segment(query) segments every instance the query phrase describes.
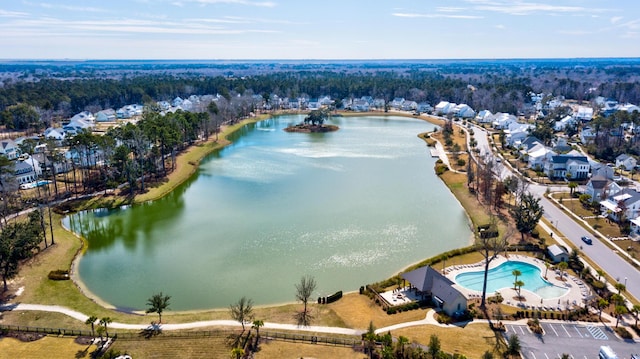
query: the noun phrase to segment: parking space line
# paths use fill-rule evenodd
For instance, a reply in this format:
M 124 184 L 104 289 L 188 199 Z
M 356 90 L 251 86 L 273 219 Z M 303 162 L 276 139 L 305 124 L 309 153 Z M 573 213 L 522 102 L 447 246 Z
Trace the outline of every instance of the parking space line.
M 556 335 L 556 336 L 560 336 L 559 335 L 555 329 L 553 325 L 549 325 L 549 326 L 553 331 Z
M 574 326 L 574 328 L 580 337 L 584 337 L 582 335 L 576 326 Z
M 546 359 L 550 359 L 549 358 L 546 353 L 547 352 L 543 353 L 546 358 Z
M 534 353 L 531 351 L 530 353 L 533 359 L 537 359 Z
M 522 334 L 525 334 L 524 328 L 522 326 L 518 327 L 520 328 Z
M 571 337 L 571 336 L 567 330 L 562 323 L 561 326 L 565 331 L 568 336 Z

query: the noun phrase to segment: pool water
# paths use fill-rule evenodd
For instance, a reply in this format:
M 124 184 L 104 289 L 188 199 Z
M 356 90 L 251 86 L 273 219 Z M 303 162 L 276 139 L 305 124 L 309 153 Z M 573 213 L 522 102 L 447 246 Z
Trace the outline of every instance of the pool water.
M 516 261 L 510 261 L 502 264 L 489 270 L 488 274 L 487 289 L 486 293 L 493 293 L 502 289 L 514 287 L 515 276 L 512 274 L 513 270 L 519 270 L 521 274 L 518 279 L 525 283 L 522 289 L 533 292 L 545 299 L 557 298 L 565 294 L 567 289 L 556 286 L 544 280 L 538 267 L 527 263 Z M 456 283 L 468 289 L 481 292 L 483 284 L 484 271 L 473 271 L 459 274 L 455 278 Z

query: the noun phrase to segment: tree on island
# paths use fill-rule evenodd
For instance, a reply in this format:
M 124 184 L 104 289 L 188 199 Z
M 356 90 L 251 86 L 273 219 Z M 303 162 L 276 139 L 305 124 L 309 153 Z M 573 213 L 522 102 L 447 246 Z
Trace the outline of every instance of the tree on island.
M 305 117 L 304 122 L 306 124 L 310 124 L 313 126 L 322 126 L 326 120 L 328 116 L 328 111 L 323 109 L 319 110 L 313 110 Z
M 157 313 L 159 316 L 159 323 L 163 323 L 161 317 L 163 311 L 169 307 L 170 303 L 171 296 L 165 295 L 164 296 L 162 292 L 155 294 L 147 300 L 147 305 L 150 307 L 146 311 L 146 313 Z

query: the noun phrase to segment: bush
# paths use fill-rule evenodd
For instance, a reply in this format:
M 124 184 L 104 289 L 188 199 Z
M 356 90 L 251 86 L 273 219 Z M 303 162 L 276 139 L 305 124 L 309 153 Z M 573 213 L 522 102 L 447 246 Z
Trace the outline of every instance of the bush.
M 458 159 L 457 161 L 457 165 L 460 166 L 464 166 L 466 163 L 467 162 L 463 159 Z
M 618 327 L 614 329 L 616 330 L 615 331 L 621 338 L 626 339 L 632 339 L 633 337 L 632 335 L 626 328 L 622 327 Z
M 51 280 L 68 280 L 70 279 L 69 272 L 68 270 L 56 270 L 49 272 L 48 277 Z
M 444 172 L 448 171 L 448 167 L 446 165 L 442 164 L 437 164 L 435 170 L 437 175 L 441 175 L 445 173 Z

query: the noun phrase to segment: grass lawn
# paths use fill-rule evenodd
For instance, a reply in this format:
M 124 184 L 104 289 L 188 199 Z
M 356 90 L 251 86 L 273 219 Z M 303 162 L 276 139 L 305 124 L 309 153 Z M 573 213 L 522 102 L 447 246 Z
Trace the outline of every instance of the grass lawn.
M 71 358 L 90 358 L 90 353 L 97 349 L 94 345 L 88 346 L 75 343 L 73 338 L 66 337 L 62 338 L 48 336 L 31 342 L 23 342 L 14 338 L 0 338 L 0 356 L 4 358 L 62 358 L 66 359 Z
M 463 354 L 469 358 L 480 358 L 486 351 L 493 352 L 496 358 L 501 357 L 499 353 L 503 350 L 504 346 L 499 334 L 492 331 L 487 324 L 481 323 L 468 325 L 464 328 L 451 325 L 446 328 L 426 325 L 410 328 L 405 328 L 393 331 L 392 336 L 404 336 L 408 338 L 410 342 L 416 342 L 422 345 L 428 345 L 431 335 L 437 335 L 441 343 L 441 349 L 448 353 L 458 353 Z
M 231 347 L 227 338 L 223 337 L 191 338 L 182 338 L 164 337 L 160 336 L 148 340 L 143 338 L 131 340 L 125 340 L 119 339 L 114 342 L 110 349 L 121 354 L 128 354 L 135 358 L 201 358 L 226 359 L 230 358 Z
M 260 350 L 253 356 L 257 359 L 269 359 L 292 358 L 333 358 L 356 359 L 363 359 L 369 356 L 357 352 L 350 348 L 335 346 L 321 345 L 301 343 L 295 343 L 279 341 L 271 341 L 260 345 Z

